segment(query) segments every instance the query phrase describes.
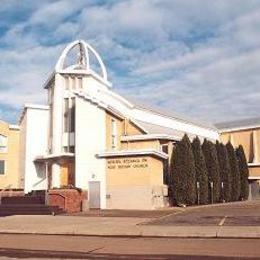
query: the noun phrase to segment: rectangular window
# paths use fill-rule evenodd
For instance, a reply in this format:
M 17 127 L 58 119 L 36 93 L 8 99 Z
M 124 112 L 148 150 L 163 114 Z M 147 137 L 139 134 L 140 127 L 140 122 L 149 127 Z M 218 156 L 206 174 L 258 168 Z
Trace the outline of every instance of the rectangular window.
M 79 77 L 78 80 L 78 88 L 81 89 L 82 89 L 83 85 L 83 81 L 82 77 Z
M 70 85 L 70 81 L 69 77 L 65 77 L 64 79 L 65 81 L 65 90 L 69 90 L 70 88 L 69 83 Z
M 69 132 L 69 125 L 70 127 L 69 120 L 69 100 L 70 99 L 66 98 L 64 100 L 64 132 L 67 133 Z
M 0 134 L 0 152 L 4 152 L 3 153 L 7 152 L 7 137 L 3 135 Z
M 0 160 L 0 175 L 4 175 L 5 173 L 5 161 L 4 160 Z
M 115 119 L 111 119 L 111 143 L 112 149 L 115 149 L 117 145 L 117 130 L 116 121 Z
M 71 110 L 70 117 L 70 132 L 74 132 L 75 130 L 75 98 L 72 98 L 71 101 L 71 107 L 70 112 Z
M 161 151 L 167 154 L 168 154 L 168 144 L 163 144 L 165 145 L 161 145 Z

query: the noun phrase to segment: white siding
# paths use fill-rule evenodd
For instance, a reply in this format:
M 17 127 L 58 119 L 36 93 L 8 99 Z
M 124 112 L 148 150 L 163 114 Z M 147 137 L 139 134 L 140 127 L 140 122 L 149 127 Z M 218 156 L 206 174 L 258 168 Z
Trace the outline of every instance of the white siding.
M 22 150 L 25 154 L 24 169 L 24 177 L 25 175 L 24 186 L 25 192 L 29 192 L 32 190 L 37 190 L 46 189 L 45 164 L 35 164 L 34 161 L 37 156 L 45 155 L 47 151 L 48 120 L 49 112 L 47 109 L 26 108 L 26 121 L 24 126 L 22 123 L 22 128 L 25 133 L 21 136 L 23 140 L 21 140 L 22 146 Z
M 106 190 L 105 167 L 105 159 L 100 159 L 95 156 L 101 151 L 105 150 L 106 142 L 106 116 L 105 111 L 99 108 L 93 104 L 84 100 L 80 98 L 76 98 L 76 131 L 75 135 L 76 139 L 75 164 L 76 162 L 76 186 L 80 188 L 88 190 L 88 181 L 100 181 L 101 189 L 101 208 L 106 208 Z

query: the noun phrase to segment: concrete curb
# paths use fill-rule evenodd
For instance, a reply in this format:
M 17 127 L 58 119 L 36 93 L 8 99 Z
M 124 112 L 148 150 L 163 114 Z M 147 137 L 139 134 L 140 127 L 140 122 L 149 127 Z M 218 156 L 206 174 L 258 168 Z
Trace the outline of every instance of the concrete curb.
M 21 234 L 44 235 L 55 235 L 78 236 L 85 236 L 108 237 L 131 237 L 136 238 L 140 237 L 161 238 L 226 238 L 247 239 L 251 238 L 253 239 L 260 238 L 260 226 L 250 227 L 242 226 L 236 227 L 238 226 L 215 227 L 217 226 L 182 226 L 168 227 L 155 226 L 151 227 L 142 228 L 137 230 L 117 230 L 113 232 L 110 230 L 105 230 L 97 232 L 93 230 L 85 232 L 83 231 L 66 231 L 62 232 L 44 231 L 31 230 L 29 231 L 13 229 L 14 230 L 0 230 L 0 234 Z

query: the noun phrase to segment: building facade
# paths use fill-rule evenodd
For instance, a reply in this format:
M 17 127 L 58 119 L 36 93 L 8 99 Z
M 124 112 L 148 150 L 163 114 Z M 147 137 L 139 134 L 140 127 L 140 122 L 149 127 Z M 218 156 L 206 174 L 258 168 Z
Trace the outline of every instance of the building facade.
M 17 189 L 21 187 L 20 181 L 19 168 L 19 151 L 20 131 L 18 126 L 14 125 L 10 125 L 6 122 L 0 121 L 0 189 Z
M 167 183 L 170 153 L 175 142 L 181 139 L 186 132 L 191 138 L 197 136 L 215 141 L 219 136 L 217 129 L 213 126 L 184 118 L 178 115 L 166 112 L 127 100 L 112 90 L 112 85 L 108 80 L 106 68 L 99 54 L 85 41 L 79 40 L 70 44 L 65 48 L 56 65 L 54 71 L 44 85 L 48 95 L 48 104 L 44 106 L 26 104 L 20 120 L 21 142 L 20 153 L 22 180 L 26 193 L 32 190 L 74 187 L 80 188 L 88 192 L 88 204 L 90 208 L 145 209 L 152 209 L 167 205 Z
M 260 118 L 254 118 L 250 119 L 234 121 L 230 122 L 220 123 L 216 125 L 219 129 L 220 133 L 220 138 L 223 143 L 231 142 L 234 147 L 238 147 L 239 145 L 243 146 L 247 160 L 249 169 L 249 188 L 250 186 L 249 195 L 249 199 L 253 199 L 260 198 Z

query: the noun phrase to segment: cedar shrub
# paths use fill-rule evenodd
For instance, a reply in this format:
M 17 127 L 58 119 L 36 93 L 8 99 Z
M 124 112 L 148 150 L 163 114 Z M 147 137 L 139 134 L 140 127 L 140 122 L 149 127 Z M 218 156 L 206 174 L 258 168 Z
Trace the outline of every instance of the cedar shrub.
M 211 198 L 212 191 L 210 186 L 209 190 L 209 202 L 213 201 L 213 203 L 219 202 L 220 196 L 220 179 L 219 166 L 215 144 L 205 139 L 203 143 L 202 148 L 206 163 L 208 174 L 209 185 L 212 181 L 213 183 L 213 198 Z
M 196 182 L 199 182 L 199 190 L 197 190 L 197 194 L 199 191 L 199 204 L 207 204 L 208 202 L 208 176 L 206 164 L 204 156 L 201 145 L 200 139 L 197 137 L 193 140 L 192 144 L 195 166 L 196 178 Z
M 240 185 L 241 181 L 240 180 L 240 175 L 238 162 L 234 148 L 230 141 L 226 145 L 226 146 L 228 153 L 230 163 L 231 173 L 231 200 L 234 201 L 238 201 L 240 197 L 240 189 L 241 191 Z

